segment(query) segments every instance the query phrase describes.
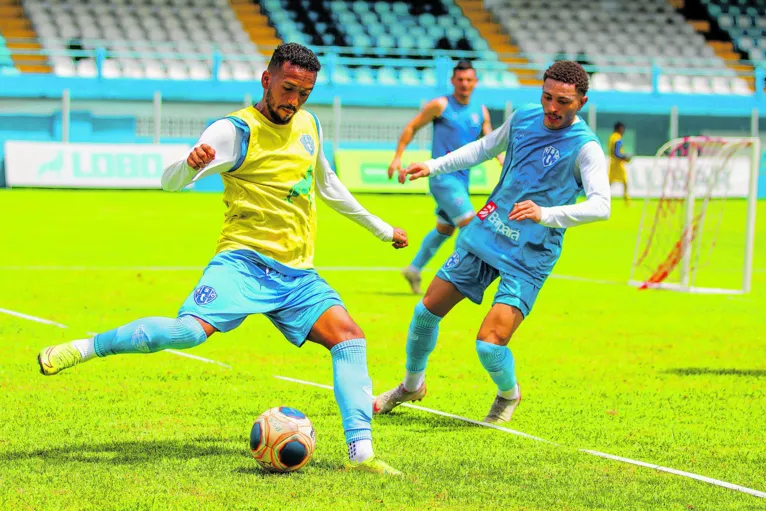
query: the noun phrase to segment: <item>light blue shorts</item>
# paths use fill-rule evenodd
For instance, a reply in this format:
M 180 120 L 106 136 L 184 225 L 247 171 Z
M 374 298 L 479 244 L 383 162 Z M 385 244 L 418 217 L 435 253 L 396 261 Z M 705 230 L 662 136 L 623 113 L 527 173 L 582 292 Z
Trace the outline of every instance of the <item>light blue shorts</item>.
M 314 271 L 299 272 L 299 276 L 285 275 L 264 264 L 257 254 L 246 250 L 236 250 L 219 253 L 208 264 L 197 286 L 181 306 L 178 315 L 192 315 L 208 323 L 221 332 L 227 332 L 239 326 L 247 316 L 254 314 L 265 314 L 290 342 L 299 347 L 303 344 L 316 321 L 330 307 L 343 304 L 338 294 Z
M 476 304 L 481 304 L 485 289 L 500 275 L 501 279 L 498 290 L 494 297 L 493 304 L 500 303 L 515 307 L 520 310 L 524 317 L 528 316 L 533 306 L 539 292 L 539 286 L 517 277 L 500 271 L 486 263 L 477 256 L 461 248 L 457 248 L 442 267 L 438 271 L 436 276 L 453 284 L 459 292 Z
M 448 174 L 446 175 L 438 175 L 429 179 L 429 184 L 430 192 L 437 204 L 436 213 L 440 223 L 455 227 L 461 221 L 474 215 L 474 207 L 470 200 L 468 180 L 456 175 Z

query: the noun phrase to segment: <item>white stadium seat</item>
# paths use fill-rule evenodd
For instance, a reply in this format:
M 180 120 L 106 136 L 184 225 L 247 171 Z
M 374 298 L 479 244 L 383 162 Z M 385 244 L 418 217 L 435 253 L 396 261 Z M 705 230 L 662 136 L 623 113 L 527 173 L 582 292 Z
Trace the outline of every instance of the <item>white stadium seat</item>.
M 255 71 L 265 68 L 265 60 L 242 27 L 227 0 L 107 0 L 78 3 L 62 0 L 22 0 L 25 11 L 39 36 L 45 50 L 62 50 L 67 47 L 61 42 L 71 39 L 94 40 L 82 46 L 94 49 L 107 41 L 106 49 L 109 54 L 129 51 L 174 53 L 190 55 L 211 54 L 214 45 L 226 49 L 226 53 L 237 55 L 247 54 L 257 58 L 259 64 L 254 68 L 251 63 L 242 62 L 237 65 L 229 65 L 222 69 L 222 75 L 228 79 L 252 80 Z M 103 69 L 104 76 L 111 77 L 190 79 L 202 80 L 211 78 L 211 65 L 197 59 L 190 64 L 181 55 L 164 63 L 148 56 L 142 60 L 108 59 Z M 63 76 L 97 76 L 94 59 L 82 59 L 75 63 L 71 57 L 63 57 L 51 62 L 54 73 Z M 133 41 L 131 46 L 119 41 Z M 201 18 L 207 21 L 200 25 Z

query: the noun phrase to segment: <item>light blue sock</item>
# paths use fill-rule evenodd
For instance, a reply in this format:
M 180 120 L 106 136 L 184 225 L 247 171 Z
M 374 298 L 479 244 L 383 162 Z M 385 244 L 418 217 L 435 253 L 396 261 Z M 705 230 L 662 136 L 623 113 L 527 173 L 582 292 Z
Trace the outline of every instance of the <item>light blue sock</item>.
M 476 343 L 476 349 L 480 360 L 484 368 L 488 371 L 491 378 L 502 392 L 510 391 L 514 389 L 516 385 L 515 366 L 514 358 L 511 352 L 507 347 L 492 344 L 477 340 Z
M 423 240 L 417 253 L 411 264 L 414 267 L 420 270 L 431 260 L 441 246 L 450 236 L 441 233 L 434 229 L 429 232 Z
M 342 342 L 336 345 L 330 350 L 332 358 L 334 377 L 334 394 L 341 413 L 343 426 L 347 444 L 362 440 L 371 440 L 372 399 L 372 382 L 368 374 L 366 359 L 366 343 L 364 339 L 355 339 Z
M 410 373 L 421 373 L 425 371 L 429 355 L 434 349 L 437 341 L 438 333 L 438 324 L 442 318 L 431 313 L 420 300 L 415 308 L 413 317 L 409 328 L 406 346 L 406 370 Z
M 207 339 L 207 335 L 199 322 L 189 315 L 178 318 L 150 317 L 137 320 L 118 328 L 96 335 L 94 339 L 95 352 L 99 357 L 103 357 L 116 354 L 137 353 L 152 353 L 169 348 L 182 349 L 190 348 L 199 345 Z

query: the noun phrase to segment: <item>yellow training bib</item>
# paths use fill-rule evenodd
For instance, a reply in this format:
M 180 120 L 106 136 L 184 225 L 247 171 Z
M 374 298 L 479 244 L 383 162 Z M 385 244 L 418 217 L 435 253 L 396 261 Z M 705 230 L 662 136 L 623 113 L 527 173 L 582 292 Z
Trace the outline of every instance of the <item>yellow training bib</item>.
M 215 253 L 229 250 L 250 249 L 292 268 L 301 269 L 313 269 L 316 223 L 314 172 L 316 168 L 319 145 L 318 121 L 310 112 L 299 110 L 287 125 L 277 125 L 267 119 L 252 106 L 226 116 L 240 126 L 249 130 L 249 138 L 244 156 L 232 170 L 221 174 L 224 185 L 223 200 L 226 206 L 225 220 Z

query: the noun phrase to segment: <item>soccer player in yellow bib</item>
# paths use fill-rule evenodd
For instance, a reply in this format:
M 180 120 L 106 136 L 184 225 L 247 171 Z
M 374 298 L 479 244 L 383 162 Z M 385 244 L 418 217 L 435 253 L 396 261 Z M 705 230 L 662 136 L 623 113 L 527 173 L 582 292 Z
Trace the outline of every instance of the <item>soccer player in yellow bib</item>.
M 625 131 L 625 127 L 623 123 L 617 122 L 614 127 L 614 131 L 610 136 L 608 143 L 609 159 L 609 178 L 610 184 L 617 183 L 623 183 L 623 197 L 627 205 L 630 201 L 628 191 L 628 186 L 627 171 L 624 163 L 630 162 L 631 157 L 624 152 L 622 138 Z
M 394 228 L 363 208 L 340 182 L 322 153 L 322 130 L 317 117 L 302 108 L 313 88 L 321 66 L 315 54 L 305 47 L 291 42 L 277 47 L 261 80 L 264 92 L 261 102 L 233 113 L 207 127 L 189 156 L 165 169 L 162 179 L 163 189 L 176 192 L 202 176 L 220 174 L 224 183 L 225 220 L 215 254 L 197 285 L 180 308 L 177 318 L 147 317 L 90 338 L 44 348 L 37 357 L 41 372 L 48 376 L 94 358 L 127 353 L 152 353 L 169 348 L 182 349 L 198 346 L 216 331 L 227 332 L 239 326 L 249 314 L 265 314 L 290 342 L 299 347 L 308 339 L 331 350 L 335 395 L 342 417 L 350 461 L 348 469 L 391 475 L 401 474 L 374 455 L 371 442 L 372 384 L 367 372 L 365 335 L 348 314 L 339 296 L 313 268 L 316 219 L 315 192 L 333 209 L 365 227 L 377 237 L 399 249 L 407 245 L 406 232 Z

